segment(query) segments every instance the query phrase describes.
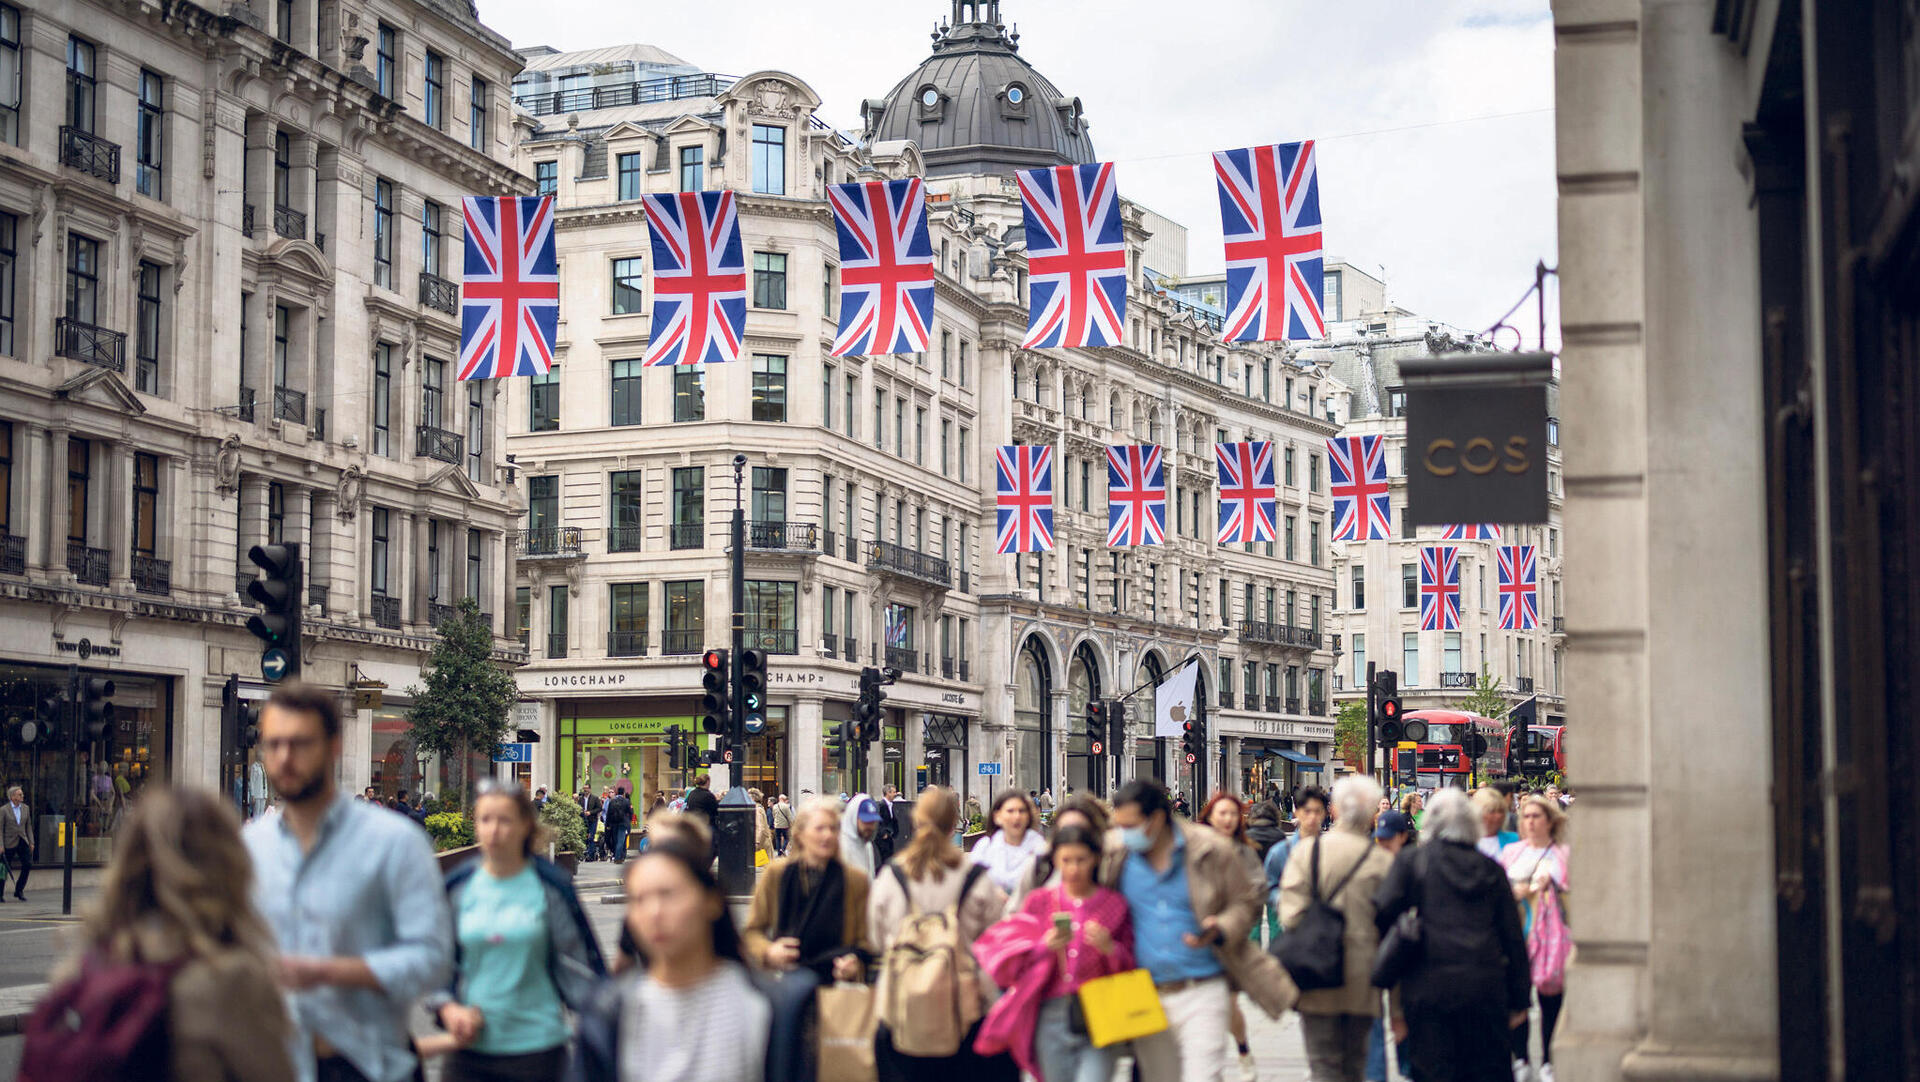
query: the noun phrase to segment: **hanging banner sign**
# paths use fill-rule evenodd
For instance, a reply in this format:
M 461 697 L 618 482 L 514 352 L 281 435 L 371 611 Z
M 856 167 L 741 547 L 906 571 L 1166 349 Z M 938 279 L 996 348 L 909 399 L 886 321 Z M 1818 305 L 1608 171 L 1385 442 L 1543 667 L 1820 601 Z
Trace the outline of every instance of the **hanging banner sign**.
M 1547 435 L 1547 389 L 1552 380 L 1552 356 L 1547 353 L 1452 353 L 1399 362 L 1406 392 L 1408 521 L 1416 525 L 1444 526 L 1461 523 L 1545 524 L 1548 516 Z

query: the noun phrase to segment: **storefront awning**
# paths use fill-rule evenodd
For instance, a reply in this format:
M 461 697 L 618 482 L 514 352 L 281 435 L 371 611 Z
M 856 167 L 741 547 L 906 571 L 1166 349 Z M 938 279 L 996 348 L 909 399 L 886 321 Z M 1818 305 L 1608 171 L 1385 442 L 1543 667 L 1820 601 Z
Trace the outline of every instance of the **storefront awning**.
M 1317 770 L 1322 768 L 1322 764 L 1317 760 L 1303 753 L 1289 749 L 1274 749 L 1273 754 L 1300 765 L 1304 768 Z

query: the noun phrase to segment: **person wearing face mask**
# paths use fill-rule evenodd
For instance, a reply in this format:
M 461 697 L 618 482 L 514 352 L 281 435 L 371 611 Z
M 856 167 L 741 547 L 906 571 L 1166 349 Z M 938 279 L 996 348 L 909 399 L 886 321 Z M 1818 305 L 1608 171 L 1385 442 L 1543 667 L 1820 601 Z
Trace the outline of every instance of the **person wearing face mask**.
M 1138 964 L 1149 971 L 1169 1023 L 1167 1031 L 1133 1042 L 1142 1077 L 1157 1082 L 1219 1082 L 1222 1076 L 1233 993 L 1243 992 L 1273 1018 L 1293 1005 L 1299 993 L 1276 961 L 1258 948 L 1249 935 L 1262 903 L 1262 881 L 1250 870 L 1229 839 L 1213 829 L 1175 819 L 1168 791 L 1149 781 L 1137 779 L 1122 787 L 1113 800 L 1113 824 L 1102 860 L 1100 881 L 1114 884 L 1128 903 Z

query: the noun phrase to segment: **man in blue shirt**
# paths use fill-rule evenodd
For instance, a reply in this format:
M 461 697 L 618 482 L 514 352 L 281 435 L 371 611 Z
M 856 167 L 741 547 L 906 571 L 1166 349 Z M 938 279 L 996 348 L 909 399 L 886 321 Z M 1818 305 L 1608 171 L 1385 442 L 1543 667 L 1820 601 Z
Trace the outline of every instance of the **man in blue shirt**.
M 451 922 L 442 882 L 428 838 L 414 822 L 340 793 L 333 778 L 343 745 L 336 693 L 297 683 L 278 686 L 261 713 L 259 752 L 282 803 L 282 815 L 250 822 L 243 834 L 255 868 L 254 901 L 275 933 L 281 954 L 280 977 L 293 1023 L 293 1059 L 300 1082 L 398 1082 L 415 1076 L 418 1067 L 406 1029 L 410 1006 L 424 994 L 446 983 L 451 967 Z
M 1274 1018 L 1291 1005 L 1296 993 L 1278 966 L 1248 936 L 1261 906 L 1263 885 L 1226 835 L 1176 819 L 1167 791 L 1150 781 L 1134 780 L 1115 795 L 1113 821 L 1117 842 L 1103 858 L 1102 882 L 1114 883 L 1129 905 L 1135 936 L 1135 957 L 1153 979 L 1169 1023 L 1166 1032 L 1133 1042 L 1142 1077 L 1160 1082 L 1218 1082 L 1222 1078 L 1232 996 L 1238 989 Z

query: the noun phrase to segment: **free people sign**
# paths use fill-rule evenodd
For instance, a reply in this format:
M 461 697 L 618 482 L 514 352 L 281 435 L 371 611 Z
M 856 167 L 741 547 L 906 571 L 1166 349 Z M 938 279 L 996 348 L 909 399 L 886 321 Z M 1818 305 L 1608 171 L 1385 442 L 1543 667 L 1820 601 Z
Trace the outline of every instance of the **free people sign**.
M 1437 526 L 1481 523 L 1544 524 L 1548 518 L 1547 457 L 1547 388 L 1552 380 L 1552 356 L 1547 353 L 1452 353 L 1441 356 L 1402 360 L 1399 367 L 1407 397 L 1407 517 L 1411 524 Z

